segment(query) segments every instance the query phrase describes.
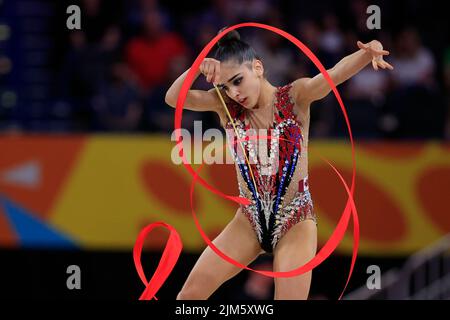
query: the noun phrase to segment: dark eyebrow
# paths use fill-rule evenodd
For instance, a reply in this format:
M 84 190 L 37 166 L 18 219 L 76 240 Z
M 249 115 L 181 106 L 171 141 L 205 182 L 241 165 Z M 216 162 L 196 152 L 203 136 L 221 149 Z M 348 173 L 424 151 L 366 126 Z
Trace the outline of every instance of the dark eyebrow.
M 230 78 L 227 82 L 230 82 L 235 78 L 241 74 L 239 73 Z M 221 87 L 219 88 L 223 89 L 224 85 L 225 84 L 219 84 L 218 87 Z

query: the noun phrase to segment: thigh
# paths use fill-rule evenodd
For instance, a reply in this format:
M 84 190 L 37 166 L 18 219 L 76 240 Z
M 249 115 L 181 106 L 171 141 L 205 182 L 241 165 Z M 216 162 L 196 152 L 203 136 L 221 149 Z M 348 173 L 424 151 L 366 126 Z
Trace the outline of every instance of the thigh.
M 274 251 L 274 263 L 273 267 L 275 272 L 282 272 L 294 270 L 308 262 L 315 256 L 317 248 L 317 227 L 315 221 L 308 219 L 296 224 L 280 239 Z M 301 275 L 287 278 L 275 278 L 275 299 L 307 299 L 310 287 L 312 272 L 310 271 Z
M 256 259 L 263 251 L 260 246 L 255 233 L 252 228 L 249 221 L 242 213 L 239 208 L 235 216 L 218 236 L 212 241 L 215 246 L 225 254 L 237 261 L 246 266 Z M 207 298 L 223 283 L 239 273 L 242 269 L 226 261 L 220 257 L 208 246 L 207 246 L 194 266 L 185 283 L 184 288 L 189 291 L 201 292 L 201 298 Z

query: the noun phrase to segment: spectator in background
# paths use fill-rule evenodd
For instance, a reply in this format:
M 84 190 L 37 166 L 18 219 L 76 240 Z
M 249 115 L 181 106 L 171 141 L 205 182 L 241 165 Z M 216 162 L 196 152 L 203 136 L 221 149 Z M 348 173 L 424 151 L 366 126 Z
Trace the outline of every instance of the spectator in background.
M 323 26 L 323 30 L 320 35 L 319 44 L 320 48 L 330 57 L 329 63 L 332 65 L 336 64 L 340 59 L 344 52 L 345 40 L 342 32 L 339 27 L 338 19 L 336 15 L 328 11 L 323 17 L 322 22 Z
M 174 128 L 174 109 L 168 108 L 165 102 L 165 95 L 169 86 L 175 81 L 179 74 L 189 68 L 190 58 L 186 55 L 174 57 L 169 66 L 167 81 L 153 88 L 145 100 L 145 108 L 143 117 L 142 130 L 147 131 L 165 133 L 171 133 Z M 212 127 L 217 127 L 218 123 L 218 118 L 216 119 L 214 114 L 193 112 L 189 110 L 183 110 L 182 127 L 188 130 L 193 130 L 194 121 L 198 120 L 202 120 L 202 128 L 205 130 Z
M 126 47 L 126 58 L 129 67 L 137 76 L 141 91 L 146 94 L 152 87 L 165 83 L 171 61 L 176 57 L 185 54 L 187 50 L 185 43 L 177 34 L 167 31 L 163 23 L 161 14 L 158 9 L 152 7 L 144 13 L 143 19 L 142 34 L 129 42 Z
M 59 100 L 54 109 L 53 113 L 61 114 L 66 113 L 74 118 L 74 127 L 77 129 L 88 129 L 91 121 L 91 98 L 96 95 L 107 80 L 109 70 L 111 63 L 120 53 L 122 35 L 118 25 L 111 25 L 106 28 L 100 40 L 96 43 L 88 43 L 85 32 L 80 30 L 70 31 L 70 46 L 63 63 L 60 74 L 59 89 Z M 61 112 L 62 109 L 69 109 L 67 111 Z M 62 105 L 68 105 L 63 108 Z
M 358 38 L 365 38 L 370 37 L 368 36 L 374 32 L 367 28 L 367 19 L 368 15 L 367 12 L 367 8 L 372 4 L 366 0 L 351 0 L 350 5 L 350 13 L 351 17 L 350 19 L 352 23 L 349 27 L 355 32 Z
M 313 20 L 304 20 L 297 23 L 296 29 L 296 33 L 298 37 L 319 59 L 326 68 L 329 68 L 333 66 L 333 56 L 323 49 L 321 45 L 321 41 L 322 33 L 319 26 L 317 22 Z M 314 63 L 310 61 L 305 54 L 298 55 L 300 65 L 306 66 L 306 74 L 315 74 L 318 70 Z
M 327 137 L 331 135 L 335 120 L 333 110 L 335 107 L 331 95 L 329 95 L 323 99 L 315 102 L 311 109 L 310 137 Z M 320 40 L 322 34 L 318 24 L 313 20 L 308 19 L 297 22 L 296 27 L 296 33 L 298 37 L 319 59 L 326 68 L 328 68 L 332 66 L 331 62 L 333 59 L 331 55 L 322 49 Z M 288 79 L 289 82 L 301 77 L 307 76 L 312 74 L 316 74 L 318 70 L 314 63 L 310 61 L 306 55 L 299 53 L 297 55 Z
M 447 47 L 444 57 L 444 88 L 445 96 L 446 116 L 445 131 L 444 136 L 446 140 L 450 140 L 450 47 Z
M 379 106 L 384 102 L 384 98 L 388 91 L 389 79 L 388 75 L 386 73 L 378 72 L 374 72 L 368 68 L 365 68 L 356 75 L 349 80 L 346 87 L 345 94 L 347 98 L 355 100 L 360 99 L 366 100 L 370 103 L 374 105 Z
M 85 34 L 87 43 L 95 43 L 100 41 L 105 31 L 107 26 L 111 23 L 109 18 L 108 13 L 104 8 L 102 0 L 82 0 L 81 9 L 83 14 L 82 21 L 82 29 Z
M 198 24 L 197 33 L 193 37 L 194 40 L 192 44 L 192 58 L 195 58 L 195 55 L 199 54 L 204 47 L 216 36 L 218 28 L 216 29 L 215 25 L 208 21 L 204 21 Z M 202 78 L 197 79 L 197 85 L 199 89 L 203 90 L 207 90 L 211 88 L 210 84 L 202 77 Z
M 182 20 L 181 23 L 183 27 L 183 33 L 186 38 L 191 39 L 196 39 L 196 45 L 194 49 L 194 53 L 198 47 L 202 42 L 198 36 L 203 31 L 203 27 L 212 28 L 212 30 L 217 30 L 225 26 L 234 24 L 236 18 L 231 6 L 231 1 L 227 0 L 212 0 L 212 3 L 210 7 L 203 7 L 203 11 L 193 14 L 186 14 Z
M 129 71 L 127 65 L 122 60 L 117 60 L 112 65 L 110 69 L 109 79 L 102 87 L 97 96 L 93 99 L 93 104 L 95 115 L 95 128 L 98 130 L 119 131 L 135 131 L 139 129 L 142 113 L 142 106 L 140 100 L 138 91 L 133 82 L 133 76 Z
M 233 12 L 233 15 L 237 21 L 250 21 L 259 22 L 265 19 L 272 14 L 271 9 L 274 9 L 271 5 L 269 0 L 234 0 L 230 1 L 229 0 L 231 12 Z
M 365 68 L 350 80 L 344 88 L 345 97 L 348 115 L 352 125 L 352 131 L 355 136 L 359 138 L 377 138 L 380 134 L 380 123 L 382 116 L 382 108 L 384 104 L 388 87 L 389 79 L 386 74 L 379 72 L 370 72 L 369 68 Z M 347 133 L 347 129 L 345 124 L 341 117 L 339 108 L 334 108 L 335 118 L 335 124 L 339 123 L 337 130 L 336 134 L 344 137 Z M 389 118 L 386 118 L 383 124 L 387 129 Z
M 125 26 L 130 35 L 134 35 L 138 34 L 141 30 L 144 22 L 145 14 L 149 11 L 153 10 L 157 10 L 160 14 L 162 18 L 163 25 L 168 26 L 170 19 L 169 13 L 159 7 L 158 0 L 135 0 L 128 3 L 129 8 L 125 14 L 126 25 Z
M 419 34 L 415 29 L 409 27 L 404 29 L 397 35 L 395 43 L 395 51 L 392 58 L 392 62 L 396 67 L 391 76 L 393 83 L 393 89 L 387 100 L 385 112 L 390 120 L 390 131 L 387 135 L 393 137 L 428 138 L 442 136 L 444 118 L 442 104 L 437 97 L 438 90 L 435 79 L 435 59 L 431 51 L 422 44 Z
M 290 74 L 296 68 L 293 68 L 294 63 L 293 52 L 284 45 L 287 43 L 282 37 L 272 32 L 264 31 L 253 34 L 255 36 L 249 41 L 261 58 L 265 65 L 270 66 L 267 69 L 267 78 L 275 85 L 279 86 L 287 82 L 287 78 L 294 78 L 296 74 Z M 274 8 L 271 12 L 267 24 L 279 28 L 284 29 L 281 13 Z
M 365 68 L 356 75 L 350 79 L 344 87 L 343 93 L 346 102 L 348 115 L 352 125 L 353 134 L 357 137 L 364 138 L 375 138 L 381 135 L 380 126 L 386 130 L 388 130 L 391 124 L 389 116 L 384 117 L 382 111 L 389 88 L 389 77 L 386 73 L 380 72 L 372 72 L 369 68 Z M 333 109 L 335 120 L 334 118 L 335 128 L 340 136 L 345 136 L 347 133 L 347 129 L 345 124 L 341 117 L 339 107 L 335 106 Z M 347 38 L 349 42 L 347 47 L 351 47 L 356 39 L 356 34 L 352 33 L 348 33 Z M 387 44 L 388 40 L 384 37 Z
M 94 71 L 100 61 L 93 57 L 91 47 L 87 44 L 86 34 L 81 30 L 76 30 L 69 33 L 69 48 L 64 57 L 59 76 L 59 81 L 57 81 L 57 103 L 53 106 L 54 111 L 60 114 L 64 114 L 72 122 L 72 126 L 76 129 L 87 130 L 90 122 L 89 111 L 89 104 L 91 96 L 95 93 L 99 83 L 98 73 Z
M 92 89 L 86 88 L 88 85 L 87 80 L 82 69 L 85 62 L 85 57 L 87 54 L 87 49 L 86 36 L 84 31 L 76 30 L 69 33 L 69 47 L 64 57 L 59 76 L 59 81 L 57 82 L 59 86 L 59 96 L 64 99 L 69 99 L 72 97 L 83 97 L 92 92 Z
M 435 86 L 435 80 L 434 76 L 435 68 L 435 60 L 433 55 L 430 50 L 422 45 L 421 40 L 417 31 L 411 28 L 407 28 L 401 32 L 397 37 L 395 54 L 393 54 L 392 61 L 396 66 L 396 70 L 392 75 L 396 86 L 403 88 L 416 85 L 418 86 L 431 88 Z
M 211 5 L 206 7 L 201 13 L 190 17 L 184 21 L 183 26 L 186 31 L 186 35 L 190 38 L 195 38 L 195 36 L 199 31 L 196 25 L 205 24 L 213 25 L 213 29 L 216 30 L 223 28 L 225 26 L 230 26 L 245 21 L 251 21 L 256 22 L 261 21 L 271 14 L 270 9 L 272 9 L 270 0 L 212 0 Z

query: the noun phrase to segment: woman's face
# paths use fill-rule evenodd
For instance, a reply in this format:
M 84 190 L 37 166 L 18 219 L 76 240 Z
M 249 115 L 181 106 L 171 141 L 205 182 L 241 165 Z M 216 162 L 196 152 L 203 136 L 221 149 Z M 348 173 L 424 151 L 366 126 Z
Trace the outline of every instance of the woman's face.
M 220 67 L 220 74 L 217 82 L 219 86 L 224 89 L 229 98 L 237 102 L 244 107 L 248 109 L 251 109 L 255 107 L 259 98 L 261 87 L 261 81 L 263 73 L 263 69 L 261 61 L 255 60 L 252 62 L 245 62 L 239 65 L 236 61 L 231 61 L 221 62 Z

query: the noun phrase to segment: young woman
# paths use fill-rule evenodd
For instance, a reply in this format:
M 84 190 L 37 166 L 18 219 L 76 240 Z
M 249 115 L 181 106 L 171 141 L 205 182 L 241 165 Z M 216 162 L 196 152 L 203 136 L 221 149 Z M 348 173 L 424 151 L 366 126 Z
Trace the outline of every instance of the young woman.
M 233 146 L 237 172 L 240 195 L 252 201 L 250 205 L 241 205 L 234 217 L 213 242 L 221 251 L 244 265 L 248 265 L 262 253 L 273 254 L 273 271 L 278 272 L 290 271 L 303 265 L 315 256 L 317 248 L 317 223 L 308 186 L 308 166 L 307 161 L 308 135 L 311 103 L 324 97 L 331 91 L 329 84 L 321 74 L 311 78 L 300 78 L 282 87 L 275 87 L 264 77 L 264 65 L 253 49 L 241 39 L 237 31 L 231 31 L 222 38 L 215 53 L 215 58 L 205 58 L 201 65 L 196 77 L 202 73 L 208 82 L 212 82 L 219 87 L 235 126 L 231 122 L 214 88 L 208 91 L 189 90 L 184 108 L 195 111 L 213 111 L 218 114 L 221 125 L 227 130 L 236 128 L 241 140 L 252 129 L 268 129 L 269 161 L 261 164 L 253 148 L 256 143 L 246 142 L 241 146 Z M 225 261 L 207 247 L 202 253 L 176 299 L 207 299 L 222 284 L 239 273 L 241 269 Z M 357 42 L 360 50 L 344 58 L 328 71 L 336 85 L 343 83 L 371 62 L 374 69 L 392 69 L 391 65 L 383 60 L 383 56 L 389 54 L 377 40 L 365 44 Z M 275 299 L 307 299 L 311 281 L 311 271 L 299 276 L 287 278 L 275 278 Z M 188 70 L 172 84 L 166 95 L 166 103 L 174 107 L 183 82 Z M 240 147 L 244 148 L 248 161 L 237 161 Z

